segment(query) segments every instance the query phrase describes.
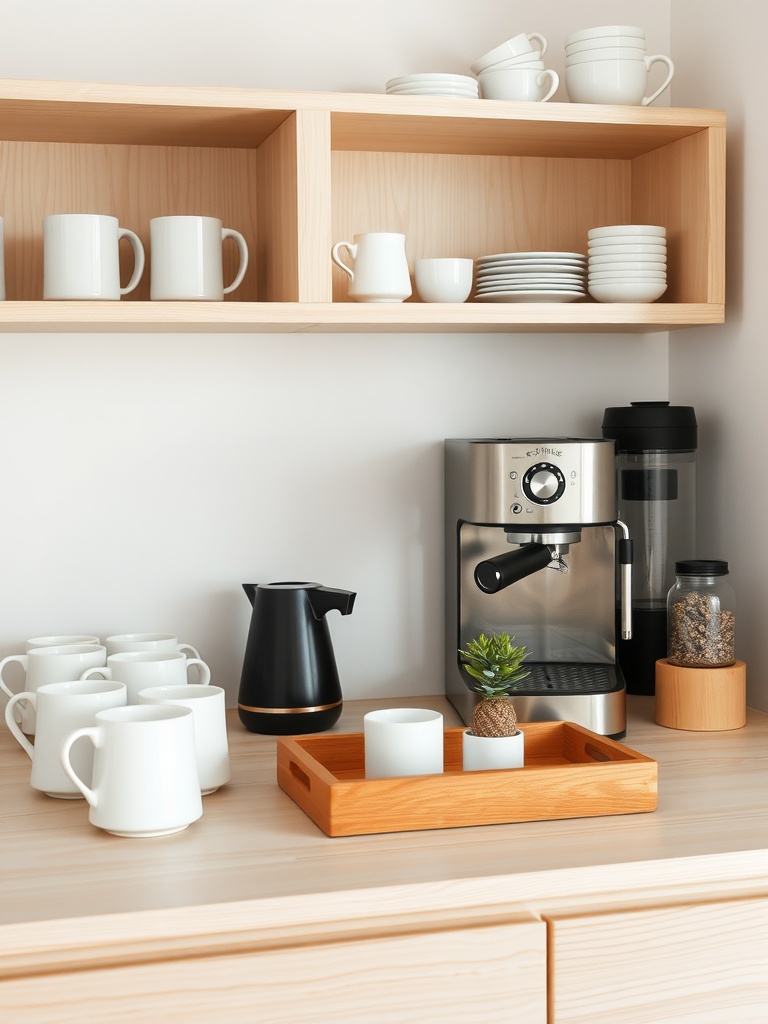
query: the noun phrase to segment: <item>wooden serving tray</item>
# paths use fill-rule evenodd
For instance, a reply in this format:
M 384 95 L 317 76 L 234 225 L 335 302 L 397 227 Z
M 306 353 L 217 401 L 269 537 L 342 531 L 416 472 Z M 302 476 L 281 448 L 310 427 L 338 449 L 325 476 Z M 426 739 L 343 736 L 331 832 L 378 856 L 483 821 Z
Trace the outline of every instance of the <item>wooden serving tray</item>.
M 444 774 L 375 779 L 364 778 L 364 733 L 330 734 L 279 738 L 277 744 L 277 783 L 327 835 L 331 837 L 655 811 L 657 804 L 657 765 L 654 760 L 571 722 L 543 722 L 521 725 L 525 740 L 525 768 L 465 772 L 462 768 L 462 727 L 444 731 Z

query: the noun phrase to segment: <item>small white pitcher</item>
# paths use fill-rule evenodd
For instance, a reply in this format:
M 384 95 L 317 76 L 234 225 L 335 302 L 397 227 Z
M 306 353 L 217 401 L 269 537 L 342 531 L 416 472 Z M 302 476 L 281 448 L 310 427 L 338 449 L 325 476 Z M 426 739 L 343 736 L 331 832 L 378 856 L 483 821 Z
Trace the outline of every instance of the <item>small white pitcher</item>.
M 355 301 L 378 302 L 401 302 L 413 294 L 405 249 L 405 234 L 391 232 L 372 232 L 353 235 L 354 242 L 339 241 L 332 248 L 332 261 L 350 277 L 348 295 Z M 353 268 L 343 262 L 339 255 L 340 249 L 346 249 L 353 262 Z

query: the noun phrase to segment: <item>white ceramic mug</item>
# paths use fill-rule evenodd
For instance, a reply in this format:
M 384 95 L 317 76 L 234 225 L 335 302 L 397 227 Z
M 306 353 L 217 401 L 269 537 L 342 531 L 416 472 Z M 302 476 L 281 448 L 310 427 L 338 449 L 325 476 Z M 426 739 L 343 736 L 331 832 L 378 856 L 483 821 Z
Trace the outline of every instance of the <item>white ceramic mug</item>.
M 105 644 L 108 655 L 131 651 L 177 651 L 188 652 L 191 657 L 200 659 L 200 655 L 196 648 L 189 644 L 179 642 L 177 635 L 166 633 L 127 633 L 110 635 L 105 640 Z
M 145 256 L 141 240 L 134 232 L 120 226 L 117 217 L 94 214 L 56 214 L 43 217 L 44 283 L 43 298 L 54 300 L 116 300 L 136 288 L 144 270 Z M 119 242 L 124 238 L 128 240 L 134 252 L 134 268 L 128 284 L 122 288 L 120 283 Z
M 30 783 L 32 787 L 51 797 L 63 799 L 79 799 L 83 795 L 67 776 L 61 764 L 60 751 L 64 739 L 73 730 L 93 724 L 94 717 L 100 710 L 126 705 L 126 687 L 123 683 L 100 680 L 81 681 L 81 680 L 45 684 L 35 691 L 16 694 L 6 704 L 5 719 L 11 732 L 32 760 Z M 78 744 L 72 752 L 73 765 L 78 775 L 90 786 L 92 776 L 93 750 L 91 745 Z M 23 702 L 30 704 L 36 712 L 36 733 L 34 746 L 26 737 L 15 719 L 14 707 Z
M 82 674 L 81 678 L 88 679 L 97 676 L 122 682 L 127 686 L 127 703 L 132 704 L 138 703 L 138 693 L 149 686 L 190 685 L 189 674 L 190 670 L 196 671 L 196 682 L 200 685 L 207 687 L 210 682 L 211 674 L 209 666 L 200 659 L 188 658 L 181 651 L 129 651 L 107 656 L 107 665 L 89 669 Z
M 474 262 L 471 258 L 422 258 L 414 261 L 414 276 L 416 288 L 419 298 L 424 302 L 454 302 L 463 303 L 469 296 L 472 290 Z
M 182 830 L 202 815 L 202 802 L 196 762 L 193 717 L 190 708 L 153 705 L 130 705 L 101 711 L 95 714 L 95 725 L 77 729 L 66 737 L 61 748 L 61 762 L 67 775 L 89 802 L 89 820 L 93 825 L 118 836 L 131 837 L 150 837 L 168 834 Z M 82 737 L 88 738 L 94 747 L 92 785 L 88 785 L 75 771 L 71 758 L 72 745 Z
M 177 686 L 155 686 L 139 691 L 138 704 L 157 704 L 187 707 L 192 711 L 194 722 L 195 746 L 200 787 L 203 795 L 208 795 L 230 780 L 231 775 L 226 724 L 225 693 L 223 687 L 193 684 Z
M 364 715 L 365 778 L 374 778 L 431 774 L 441 774 L 444 769 L 443 736 L 443 716 L 437 711 L 413 708 L 380 709 Z
M 4 676 L 5 666 L 16 663 L 20 665 L 25 675 L 24 692 L 35 692 L 41 685 L 77 679 L 89 668 L 105 665 L 107 654 L 105 646 L 94 644 L 72 644 L 32 649 L 25 654 L 11 655 L 0 661 L 0 688 L 9 698 L 14 695 L 5 681 Z M 21 730 L 29 735 L 34 735 L 36 718 L 34 708 L 27 705 L 21 708 Z
M 371 232 L 353 235 L 353 242 L 339 241 L 332 247 L 332 260 L 350 279 L 348 296 L 355 301 L 382 302 L 402 302 L 412 294 L 411 284 L 405 248 L 406 235 L 393 232 Z M 353 263 L 351 268 L 339 256 L 342 249 L 346 250 Z
M 99 637 L 92 635 L 48 635 L 31 638 L 26 641 L 26 647 L 27 653 L 31 650 L 45 647 L 71 645 L 84 645 L 101 644 Z
M 241 284 L 248 266 L 248 248 L 243 234 L 233 229 L 224 227 L 218 218 L 203 216 L 162 216 L 150 220 L 150 299 L 155 300 L 187 300 L 220 301 Z M 226 239 L 233 239 L 239 250 L 239 265 L 233 281 L 225 287 L 223 277 L 222 246 Z
M 482 73 L 479 78 L 480 91 L 484 99 L 509 100 L 536 102 L 547 102 L 556 91 L 559 85 L 559 76 L 553 69 L 540 70 L 521 68 L 512 69 L 498 70 L 490 69 Z
M 667 88 L 674 74 L 674 65 L 670 58 L 664 55 L 653 55 L 638 59 L 616 60 L 599 60 L 574 64 L 567 67 L 565 74 L 566 88 L 571 102 L 623 105 L 649 105 Z M 667 66 L 667 76 L 662 85 L 647 96 L 649 68 L 656 63 L 661 63 Z

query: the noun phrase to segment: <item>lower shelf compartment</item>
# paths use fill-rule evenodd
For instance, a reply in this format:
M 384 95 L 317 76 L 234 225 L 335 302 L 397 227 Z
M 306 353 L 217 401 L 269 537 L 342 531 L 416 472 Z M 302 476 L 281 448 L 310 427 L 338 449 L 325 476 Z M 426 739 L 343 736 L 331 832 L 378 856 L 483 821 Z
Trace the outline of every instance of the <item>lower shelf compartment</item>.
M 525 741 L 525 768 L 468 772 L 462 771 L 462 727 L 444 730 L 444 774 L 366 780 L 364 776 L 364 737 L 362 733 L 312 735 L 277 738 L 277 783 L 326 834 L 330 837 L 645 812 L 657 809 L 657 763 L 649 757 L 567 721 L 522 724 Z

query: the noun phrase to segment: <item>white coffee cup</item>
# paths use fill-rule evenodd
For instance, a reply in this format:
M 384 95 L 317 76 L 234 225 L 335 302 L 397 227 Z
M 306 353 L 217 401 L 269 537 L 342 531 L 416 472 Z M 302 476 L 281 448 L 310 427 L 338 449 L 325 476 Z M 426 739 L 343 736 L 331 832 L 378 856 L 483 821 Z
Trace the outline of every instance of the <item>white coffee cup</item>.
M 569 33 L 566 37 L 565 42 L 566 47 L 574 43 L 593 38 L 599 38 L 607 36 L 623 36 L 644 39 L 646 35 L 645 30 L 637 26 L 625 25 L 607 25 L 587 28 Z
M 412 294 L 412 289 L 405 248 L 405 235 L 393 232 L 371 232 L 353 235 L 353 242 L 341 241 L 334 245 L 331 253 L 333 262 L 350 278 L 348 296 L 355 301 L 384 302 L 402 302 Z M 342 249 L 346 250 L 353 263 L 351 268 L 339 256 Z
M 208 795 L 230 780 L 231 775 L 226 724 L 225 691 L 222 687 L 192 684 L 177 686 L 154 686 L 141 690 L 138 695 L 138 704 L 157 704 L 187 707 L 193 712 L 196 756 L 199 780 L 202 795 Z
M 158 300 L 222 301 L 224 296 L 235 290 L 242 282 L 248 266 L 248 248 L 243 234 L 231 228 L 224 227 L 220 219 L 204 216 L 164 216 L 150 219 L 151 264 L 150 269 L 150 299 Z M 233 239 L 239 250 L 239 265 L 233 281 L 225 287 L 223 280 L 223 244 L 226 239 Z
M 571 102 L 622 105 L 648 105 L 667 88 L 674 74 L 674 65 L 670 58 L 664 55 L 652 55 L 642 59 L 614 60 L 598 60 L 571 65 L 566 68 L 565 77 L 566 88 Z M 648 84 L 648 72 L 654 63 L 666 64 L 667 77 L 659 88 L 649 95 L 645 95 Z
M 471 293 L 473 278 L 474 261 L 469 258 L 422 258 L 414 261 L 414 278 L 418 295 L 422 302 L 454 302 L 463 303 Z
M 501 61 L 537 51 L 539 57 L 543 57 L 547 49 L 547 40 L 539 33 L 533 32 L 531 33 L 521 33 L 505 41 L 479 57 L 470 66 L 472 71 L 476 74 Z
M 566 68 L 579 64 L 603 60 L 643 60 L 646 55 L 645 49 L 625 46 L 617 46 L 598 49 L 591 49 L 569 56 L 566 60 Z
M 101 644 L 99 637 L 92 635 L 46 635 L 28 639 L 26 642 L 26 648 L 27 652 L 34 649 L 53 646 L 76 645 L 84 645 Z
M 127 633 L 108 636 L 105 640 L 105 644 L 108 655 L 131 651 L 177 651 L 188 652 L 193 658 L 201 658 L 196 648 L 189 644 L 180 643 L 177 636 L 169 633 Z
M 196 760 L 193 716 L 190 708 L 158 705 L 130 705 L 104 710 L 95 714 L 95 725 L 77 729 L 66 737 L 61 748 L 61 760 L 65 773 L 89 802 L 89 820 L 93 825 L 118 836 L 131 837 L 153 837 L 180 831 L 201 817 L 203 809 Z M 94 748 L 92 782 L 91 787 L 76 773 L 70 757 L 73 744 L 82 737 L 89 739 Z
M 175 686 L 190 685 L 189 670 L 197 671 L 197 684 L 208 687 L 212 675 L 209 666 L 200 659 L 186 657 L 184 653 L 179 651 L 128 651 L 107 656 L 106 666 L 90 668 L 82 674 L 81 678 L 88 679 L 97 676 L 122 682 L 127 686 L 127 704 L 137 704 L 139 692 L 143 689 L 156 686 Z
M 365 777 L 370 778 L 432 774 L 441 774 L 444 769 L 443 738 L 443 717 L 439 712 L 414 708 L 394 708 L 369 712 L 364 717 Z
M 554 95 L 559 85 L 559 76 L 552 68 L 539 71 L 534 69 L 516 68 L 496 71 L 492 68 L 478 76 L 481 94 L 484 99 L 499 100 L 510 100 L 536 102 L 546 102 Z
M 67 776 L 61 764 L 60 751 L 64 738 L 73 730 L 93 724 L 94 717 L 100 710 L 126 705 L 126 687 L 123 683 L 100 680 L 81 681 L 81 680 L 44 684 L 35 691 L 16 694 L 8 701 L 5 710 L 5 719 L 11 732 L 32 760 L 30 783 L 32 787 L 51 797 L 66 799 L 82 798 L 82 794 Z M 78 744 L 72 752 L 73 765 L 78 775 L 90 786 L 94 751 L 90 745 Z M 25 702 L 29 703 L 36 712 L 36 733 L 34 746 L 27 738 L 16 721 L 14 711 L 16 705 Z
M 44 299 L 59 300 L 116 300 L 136 288 L 144 270 L 145 256 L 141 240 L 134 232 L 120 226 L 117 217 L 95 214 L 56 214 L 43 217 Z M 134 269 L 128 284 L 122 288 L 120 284 L 119 241 L 124 238 L 128 240 L 134 252 Z
M 80 678 L 83 672 L 90 668 L 105 665 L 107 654 L 105 646 L 95 644 L 74 644 L 31 649 L 25 654 L 10 655 L 0 661 L 0 689 L 10 698 L 14 695 L 3 678 L 6 666 L 15 663 L 20 665 L 26 677 L 23 689 L 27 693 L 36 691 L 40 686 L 48 683 L 68 681 Z M 35 709 L 27 705 L 21 708 L 21 730 L 30 736 L 35 733 Z
M 598 50 L 602 48 L 627 47 L 640 48 L 644 53 L 646 45 L 644 37 L 616 35 L 606 35 L 587 38 L 583 40 L 567 44 L 565 48 L 566 58 L 578 53 L 590 50 Z

